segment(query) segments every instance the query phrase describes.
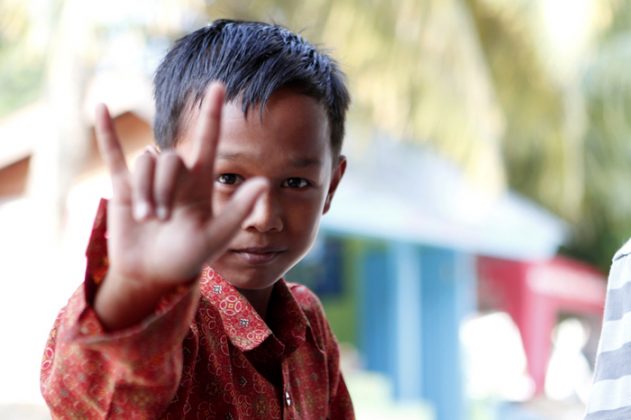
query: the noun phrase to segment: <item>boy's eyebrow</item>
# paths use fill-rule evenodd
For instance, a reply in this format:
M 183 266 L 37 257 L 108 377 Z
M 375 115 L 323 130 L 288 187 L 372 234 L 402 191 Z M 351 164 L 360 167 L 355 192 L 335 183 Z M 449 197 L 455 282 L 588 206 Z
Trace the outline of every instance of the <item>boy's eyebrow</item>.
M 321 160 L 317 158 L 305 157 L 290 158 L 291 166 L 300 168 L 321 165 Z M 224 152 L 217 155 L 217 159 L 232 161 L 235 161 L 249 158 L 247 154 L 239 152 Z
M 321 164 L 321 160 L 316 158 L 297 158 L 291 160 L 292 164 L 292 166 L 301 168 L 304 167 L 317 166 Z

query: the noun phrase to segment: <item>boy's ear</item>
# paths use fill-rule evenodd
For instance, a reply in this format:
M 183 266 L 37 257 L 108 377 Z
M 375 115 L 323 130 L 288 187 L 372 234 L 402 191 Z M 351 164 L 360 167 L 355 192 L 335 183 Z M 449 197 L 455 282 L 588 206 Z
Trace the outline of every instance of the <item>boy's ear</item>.
M 346 170 L 347 162 L 345 155 L 340 155 L 337 162 L 337 166 L 333 169 L 333 173 L 327 194 L 323 210 L 323 214 L 325 214 L 329 211 L 333 197 L 340 182 Z

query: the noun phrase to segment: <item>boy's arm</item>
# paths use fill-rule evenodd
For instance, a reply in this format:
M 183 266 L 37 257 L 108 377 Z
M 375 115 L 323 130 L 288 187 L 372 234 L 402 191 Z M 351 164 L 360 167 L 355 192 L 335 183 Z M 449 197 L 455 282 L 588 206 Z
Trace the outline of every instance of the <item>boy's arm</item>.
M 139 325 L 113 333 L 108 333 L 104 330 L 92 308 L 85 302 L 85 292 L 80 289 L 73 295 L 65 309 L 61 312 L 49 337 L 41 366 L 41 390 L 54 418 L 84 418 L 94 419 L 117 418 L 159 418 L 174 399 L 185 367 L 184 363 L 182 342 L 187 333 L 199 299 L 198 289 L 194 286 L 174 293 L 164 300 L 164 305 Z
M 183 357 L 182 340 L 189 330 L 199 299 L 196 282 L 187 287 L 182 286 L 172 294 L 162 299 L 156 310 L 140 324 L 131 328 L 111 333 L 105 331 L 93 309 L 93 298 L 107 270 L 106 213 L 106 201 L 100 203 L 86 255 L 88 260 L 85 283 L 72 296 L 68 304 L 60 313 L 48 340 L 42 364 L 41 375 L 42 392 L 53 414 L 60 417 L 95 418 L 117 417 L 121 418 L 158 417 L 174 397 L 183 369 Z M 196 342 L 189 342 L 188 346 L 195 346 Z
M 292 291 L 301 303 L 303 310 L 306 309 L 306 314 L 314 331 L 316 338 L 322 350 L 326 353 L 329 391 L 329 414 L 327 418 L 334 419 L 346 419 L 350 420 L 355 418 L 352 400 L 342 374 L 340 362 L 340 351 L 338 342 L 331 328 L 327 318 L 322 304 L 317 296 L 305 286 L 293 286 Z
M 354 419 L 354 411 L 352 401 L 341 370 L 339 345 L 325 318 L 325 329 L 327 348 L 327 352 L 329 364 L 330 402 L 330 408 L 329 418 L 334 419 Z
M 158 155 L 146 152 L 138 160 L 133 174 L 128 170 L 123 151 L 107 110 L 103 105 L 97 110 L 96 131 L 99 148 L 111 175 L 113 194 L 108 206 L 108 250 L 110 266 L 105 280 L 96 296 L 94 307 L 103 325 L 111 331 L 134 325 L 148 315 L 162 297 L 178 286 L 190 282 L 197 277 L 203 263 L 217 257 L 226 248 L 242 222 L 251 211 L 257 199 L 267 186 L 263 181 L 254 179 L 244 184 L 234 195 L 230 202 L 220 214 L 215 215 L 211 205 L 216 147 L 219 140 L 221 116 L 224 98 L 224 87 L 213 82 L 204 98 L 192 139 L 181 139 L 192 144 L 195 152 L 190 162 L 185 162 L 175 151 L 167 150 Z

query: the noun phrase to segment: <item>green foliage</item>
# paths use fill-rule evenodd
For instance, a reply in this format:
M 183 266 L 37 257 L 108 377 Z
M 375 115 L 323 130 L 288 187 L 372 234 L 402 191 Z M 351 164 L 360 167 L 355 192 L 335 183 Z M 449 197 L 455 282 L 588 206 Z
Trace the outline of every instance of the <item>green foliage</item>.
M 0 58 L 2 65 L 0 68 L 0 86 L 2 86 L 0 97 L 0 116 L 4 115 L 14 110 L 35 100 L 40 96 L 43 85 L 44 65 L 44 61 L 41 57 L 23 62 L 19 56 L 19 52 L 14 49 L 10 51 L 0 49 Z
M 574 95 L 547 70 L 532 14 L 533 2 L 514 1 L 510 3 L 487 0 L 468 0 L 493 77 L 493 81 L 506 121 L 502 150 L 510 186 L 555 212 L 571 222 L 571 241 L 561 252 L 591 263 L 606 271 L 614 252 L 631 233 L 631 195 L 626 192 L 631 150 L 628 140 L 631 130 L 631 79 L 628 69 L 631 58 L 631 36 L 628 28 L 631 21 L 631 5 L 627 2 L 615 0 L 597 3 L 596 12 L 600 30 L 594 42 L 594 53 L 584 58 L 584 67 L 576 69 L 579 81 Z M 585 127 L 572 139 L 572 129 L 582 122 L 571 112 L 572 100 L 579 104 L 585 112 Z
M 604 270 L 608 269 L 613 253 L 631 236 L 631 197 L 628 180 L 631 176 L 631 144 L 629 140 L 631 133 L 631 75 L 628 68 L 631 63 L 631 31 L 628 26 L 631 21 L 631 3 L 618 1 L 610 1 L 602 3 L 610 19 L 599 34 L 594 53 L 584 73 L 583 86 L 588 112 L 588 127 L 585 134 L 585 162 L 587 181 L 584 203 L 585 210 L 583 219 L 576 225 L 574 241 L 569 245 L 568 252 L 598 265 Z
M 40 95 L 43 84 L 44 67 L 45 57 L 42 51 L 36 51 L 29 46 L 29 19 L 24 3 L 6 1 L 0 4 L 0 116 L 34 100 Z
M 506 123 L 502 147 L 509 184 L 514 189 L 533 198 L 559 213 L 563 210 L 559 194 L 566 184 L 559 167 L 564 158 L 562 149 L 554 146 L 560 145 L 563 134 L 563 94 L 550 78 L 542 64 L 535 45 L 536 39 L 528 22 L 528 10 L 524 7 L 498 8 L 483 0 L 470 0 L 469 5 L 476 22 L 482 44 L 493 79 L 495 89 L 505 116 Z

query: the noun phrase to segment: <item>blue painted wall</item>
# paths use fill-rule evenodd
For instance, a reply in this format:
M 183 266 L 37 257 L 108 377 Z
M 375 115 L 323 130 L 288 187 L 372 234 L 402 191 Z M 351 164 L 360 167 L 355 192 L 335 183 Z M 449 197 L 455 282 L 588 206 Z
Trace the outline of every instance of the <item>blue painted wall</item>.
M 422 355 L 422 397 L 434 403 L 438 419 L 467 419 L 467 409 L 464 392 L 464 383 L 462 371 L 462 355 L 459 334 L 460 325 L 466 315 L 475 310 L 475 291 L 476 281 L 475 261 L 472 256 L 445 249 L 425 248 L 422 253 L 421 264 L 421 326 L 420 333 L 424 344 Z
M 365 248 L 360 261 L 359 297 L 358 314 L 360 350 L 365 360 L 365 368 L 386 374 L 392 379 L 395 399 L 403 401 L 426 400 L 434 406 L 438 420 L 454 420 L 467 418 L 467 408 L 464 395 L 459 330 L 463 318 L 475 308 L 475 272 L 474 257 L 450 250 L 420 246 L 404 243 L 389 243 L 380 247 L 372 245 Z

